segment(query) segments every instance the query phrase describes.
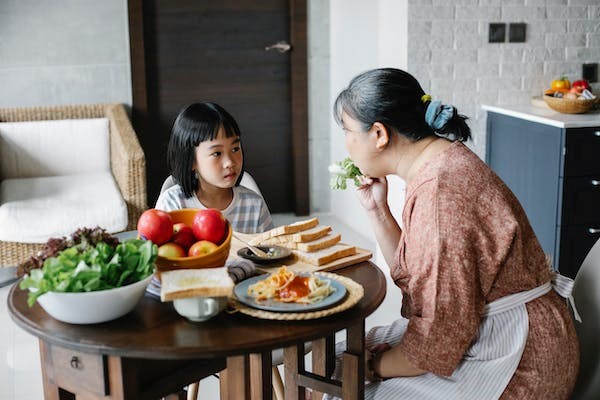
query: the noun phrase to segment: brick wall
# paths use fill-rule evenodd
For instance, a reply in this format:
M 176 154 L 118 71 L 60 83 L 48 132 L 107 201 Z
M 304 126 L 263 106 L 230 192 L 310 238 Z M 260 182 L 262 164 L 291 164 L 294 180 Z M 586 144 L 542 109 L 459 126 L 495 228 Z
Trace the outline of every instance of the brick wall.
M 540 95 L 553 79 L 564 74 L 571 79 L 581 78 L 582 63 L 600 62 L 600 0 L 409 0 L 408 11 L 408 69 L 421 83 L 425 91 L 431 94 L 433 98 L 454 104 L 460 112 L 470 117 L 470 124 L 474 138 L 471 147 L 483 158 L 485 153 L 485 114 L 481 109 L 481 104 L 498 105 L 529 105 L 531 97 Z M 492 22 L 513 23 L 527 23 L 526 43 L 488 43 L 488 26 Z

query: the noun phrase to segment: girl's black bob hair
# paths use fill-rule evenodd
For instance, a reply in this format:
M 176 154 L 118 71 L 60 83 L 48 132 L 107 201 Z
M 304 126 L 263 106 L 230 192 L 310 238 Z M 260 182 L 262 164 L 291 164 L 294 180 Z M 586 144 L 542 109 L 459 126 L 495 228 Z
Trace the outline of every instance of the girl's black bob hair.
M 241 132 L 236 121 L 224 108 L 215 103 L 207 102 L 189 104 L 179 113 L 173 125 L 167 153 L 167 161 L 170 172 L 177 183 L 181 186 L 186 197 L 192 197 L 198 188 L 199 182 L 194 173 L 193 166 L 195 159 L 195 149 L 201 142 L 213 140 L 217 137 L 220 128 L 222 127 L 227 137 L 241 136 Z M 236 183 L 236 187 L 243 176 L 243 171 Z

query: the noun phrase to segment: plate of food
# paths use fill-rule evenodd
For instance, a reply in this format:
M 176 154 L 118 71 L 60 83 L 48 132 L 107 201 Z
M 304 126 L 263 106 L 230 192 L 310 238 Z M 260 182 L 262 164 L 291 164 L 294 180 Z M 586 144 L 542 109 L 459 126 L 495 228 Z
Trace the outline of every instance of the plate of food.
M 332 306 L 340 302 L 346 295 L 347 291 L 345 286 L 337 280 L 323 277 L 313 273 L 295 273 L 282 266 L 276 272 L 253 277 L 245 280 L 236 285 L 233 292 L 239 302 L 250 307 L 267 311 L 284 312 L 297 312 L 321 310 Z

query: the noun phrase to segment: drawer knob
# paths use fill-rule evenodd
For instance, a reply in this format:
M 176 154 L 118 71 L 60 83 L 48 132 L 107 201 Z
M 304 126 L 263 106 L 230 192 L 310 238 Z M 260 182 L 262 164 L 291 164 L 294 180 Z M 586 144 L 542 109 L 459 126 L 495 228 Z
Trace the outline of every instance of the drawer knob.
M 82 367 L 82 365 L 78 357 L 77 356 L 73 356 L 70 361 L 70 364 L 73 369 L 81 369 Z
M 600 131 L 595 131 L 594 134 L 595 136 L 600 137 Z
M 591 234 L 595 234 L 600 233 L 600 229 L 598 228 L 588 228 L 588 232 Z
M 600 181 L 598 180 L 592 180 L 590 181 L 591 185 L 596 186 L 600 186 Z

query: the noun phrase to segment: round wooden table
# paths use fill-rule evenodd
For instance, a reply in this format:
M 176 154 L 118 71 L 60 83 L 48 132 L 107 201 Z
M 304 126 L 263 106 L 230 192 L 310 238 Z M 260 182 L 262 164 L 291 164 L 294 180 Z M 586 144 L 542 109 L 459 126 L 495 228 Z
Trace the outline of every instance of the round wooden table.
M 27 293 L 14 285 L 9 293 L 8 306 L 11 316 L 19 326 L 39 338 L 45 399 L 72 398 L 72 393 L 90 399 L 120 399 L 157 398 L 176 391 L 188 384 L 226 368 L 221 385 L 221 399 L 263 398 L 271 400 L 271 350 L 284 347 L 286 399 L 304 398 L 304 387 L 335 394 L 346 399 L 358 399 L 364 397 L 364 320 L 382 303 L 386 289 L 384 274 L 371 262 L 363 262 L 335 271 L 363 285 L 365 294 L 358 304 L 344 312 L 323 318 L 305 321 L 278 321 L 258 319 L 238 313 L 233 314 L 223 313 L 203 323 L 193 323 L 181 317 L 170 304 L 146 295 L 132 312 L 121 318 L 106 323 L 89 325 L 76 325 L 59 322 L 51 317 L 37 304 L 30 308 L 26 304 Z M 334 334 L 346 328 L 347 333 L 347 349 L 344 355 L 344 379 L 340 382 L 324 378 L 332 371 Z M 304 370 L 304 342 L 313 341 L 313 367 L 311 373 Z

